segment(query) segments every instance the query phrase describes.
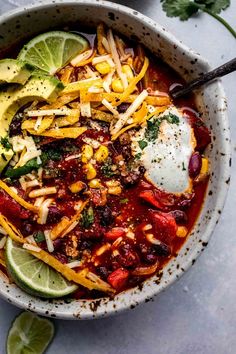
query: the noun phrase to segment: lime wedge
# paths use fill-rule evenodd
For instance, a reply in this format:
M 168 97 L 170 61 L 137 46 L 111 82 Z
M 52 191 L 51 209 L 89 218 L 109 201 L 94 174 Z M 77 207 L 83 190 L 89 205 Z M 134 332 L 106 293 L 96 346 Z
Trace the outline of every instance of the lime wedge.
M 67 64 L 74 57 L 87 49 L 89 45 L 86 39 L 85 39 L 79 35 L 67 32 L 59 31 L 52 31 L 40 35 L 34 38 L 23 47 L 18 56 L 18 59 L 23 60 L 27 62 L 52 75 L 54 75 L 57 71 L 59 69 Z
M 29 312 L 23 312 L 15 319 L 9 331 L 7 341 L 7 354 L 43 354 L 53 337 L 54 333 L 54 327 L 51 321 L 41 318 L 34 314 Z
M 65 296 L 75 291 L 79 287 L 69 282 L 56 271 L 49 266 L 32 255 L 20 245 L 19 245 L 8 238 L 6 246 L 6 259 L 7 269 L 10 275 L 18 286 L 31 295 L 47 298 L 56 298 Z

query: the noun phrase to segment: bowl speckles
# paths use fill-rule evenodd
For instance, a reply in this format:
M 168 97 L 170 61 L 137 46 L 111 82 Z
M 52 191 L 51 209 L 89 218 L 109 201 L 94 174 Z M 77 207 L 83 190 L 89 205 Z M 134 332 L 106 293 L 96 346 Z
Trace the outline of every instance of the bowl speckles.
M 216 81 L 203 90 L 197 91 L 197 102 L 198 108 L 212 132 L 213 142 L 206 153 L 211 163 L 211 175 L 205 202 L 197 222 L 189 237 L 177 256 L 170 261 L 160 274 L 155 276 L 143 283 L 142 287 L 135 288 L 120 294 L 111 300 L 105 298 L 92 301 L 84 300 L 78 301 L 50 300 L 43 300 L 30 296 L 23 292 L 13 284 L 9 284 L 5 277 L 0 277 L 0 295 L 10 302 L 18 306 L 46 316 L 68 319 L 92 319 L 117 313 L 123 310 L 135 308 L 140 303 L 149 301 L 162 290 L 166 288 L 182 275 L 195 261 L 203 249 L 207 246 L 209 239 L 220 216 L 224 203 L 230 180 L 230 138 L 228 120 L 226 112 L 227 105 L 225 95 L 220 81 Z M 45 2 L 39 1 L 37 5 L 28 6 L 7 14 L 0 18 L 0 51 L 6 50 L 20 40 L 25 39 L 41 32 L 56 28 L 62 28 L 69 23 L 81 23 L 85 25 L 94 26 L 103 21 L 109 26 L 127 36 L 143 43 L 152 51 L 162 58 L 187 80 L 193 79 L 200 74 L 209 70 L 210 66 L 200 55 L 194 52 L 180 42 L 166 30 L 148 18 L 138 12 L 120 5 L 99 0 L 79 0 L 75 2 L 67 0 L 56 0 Z

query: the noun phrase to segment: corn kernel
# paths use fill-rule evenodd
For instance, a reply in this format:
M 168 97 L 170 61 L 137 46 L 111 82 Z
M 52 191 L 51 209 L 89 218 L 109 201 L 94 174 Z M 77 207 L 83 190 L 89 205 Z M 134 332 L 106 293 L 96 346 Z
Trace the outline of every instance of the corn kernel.
M 91 163 L 87 163 L 83 168 L 85 173 L 86 173 L 86 178 L 89 180 L 91 180 L 95 178 L 97 173 L 95 168 L 94 167 Z
M 92 146 L 88 145 L 89 144 L 84 144 L 82 148 L 82 154 L 81 159 L 83 163 L 86 163 L 92 158 L 93 154 L 93 150 Z
M 120 182 L 116 180 L 112 179 L 114 180 L 110 180 L 105 182 L 107 187 L 111 188 L 109 187 L 115 187 L 120 186 Z
M 96 70 L 101 74 L 103 75 L 108 74 L 111 70 L 111 68 L 109 64 L 107 63 L 109 62 L 104 61 L 102 62 L 101 62 L 95 65 Z
M 126 74 L 128 81 L 130 81 L 134 76 L 131 68 L 130 65 L 126 65 L 128 64 L 122 66 L 122 72 Z
M 101 188 L 102 186 L 102 185 L 99 179 L 91 179 L 93 180 L 89 181 L 89 187 L 92 188 Z
M 69 190 L 70 189 L 72 193 L 78 193 L 84 189 L 85 187 L 85 183 L 82 182 L 82 181 L 78 181 L 74 183 L 69 186 Z
M 117 78 L 118 79 L 114 79 L 112 82 L 112 90 L 117 93 L 122 93 L 124 90 L 123 84 L 122 84 L 121 80 Z
M 105 146 L 101 145 L 96 152 L 95 151 L 94 157 L 97 162 L 102 162 L 106 160 L 108 158 L 109 152 L 108 148 Z
M 108 190 L 108 194 L 114 195 L 118 195 L 121 194 L 122 190 L 120 186 L 116 186 L 114 187 L 109 187 Z
M 202 164 L 200 174 L 205 175 L 209 174 L 208 173 L 209 167 L 209 163 L 207 158 L 202 158 Z
M 179 226 L 177 230 L 176 236 L 180 237 L 184 237 L 183 238 L 187 236 L 188 231 L 186 227 L 182 226 Z

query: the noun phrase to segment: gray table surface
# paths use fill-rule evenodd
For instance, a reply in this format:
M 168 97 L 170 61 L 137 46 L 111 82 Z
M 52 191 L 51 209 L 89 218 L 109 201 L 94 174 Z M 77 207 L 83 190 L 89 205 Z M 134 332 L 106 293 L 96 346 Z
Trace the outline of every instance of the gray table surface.
M 194 353 L 199 354 L 232 354 L 236 353 L 236 258 L 236 240 L 235 236 L 236 222 L 235 212 L 236 190 L 236 168 L 233 162 L 231 187 L 221 220 L 212 237 L 210 244 L 190 271 L 186 274 L 176 283 L 152 302 L 141 306 L 134 310 L 114 317 L 100 320 L 79 322 L 55 321 L 56 331 L 56 336 L 48 351 L 49 354 L 55 353 L 60 354 L 186 354 Z M 129 1 L 118 1 L 144 13 L 172 31 L 175 35 L 204 56 L 215 66 L 220 64 L 236 56 L 236 41 L 224 28 L 208 15 L 202 15 L 183 23 L 176 19 L 167 18 L 163 12 L 159 0 L 131 0 Z M 236 90 L 235 86 L 236 78 L 236 72 L 223 79 L 229 105 L 229 116 L 231 124 L 233 159 L 235 163 L 236 139 Z M 13 319 L 21 311 L 0 299 L 0 353 L 5 354 L 5 342 L 8 329 Z M 24 0 L 0 0 L 0 14 L 17 7 L 12 3 L 18 4 L 31 2 Z M 236 0 L 231 0 L 231 6 L 223 15 L 234 27 L 236 23 Z

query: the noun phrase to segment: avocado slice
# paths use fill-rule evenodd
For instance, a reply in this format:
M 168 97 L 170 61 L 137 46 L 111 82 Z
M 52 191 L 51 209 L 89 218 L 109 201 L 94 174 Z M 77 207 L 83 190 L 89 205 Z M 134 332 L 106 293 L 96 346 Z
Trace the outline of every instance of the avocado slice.
M 11 85 L 5 86 L 0 91 L 0 137 L 3 138 L 7 136 L 11 122 L 15 115 L 21 107 L 32 101 L 37 100 L 52 102 L 56 100 L 60 91 L 65 87 L 59 80 L 54 77 L 44 76 L 32 76 L 26 83 L 24 86 L 15 85 Z M 11 158 L 13 154 L 12 150 L 7 150 L 0 144 L 0 173 L 5 167 Z
M 0 84 L 7 83 L 12 83 L 25 84 L 26 82 L 32 74 L 35 69 L 36 68 L 32 65 L 20 60 L 8 59 L 2 59 L 4 60 L 0 60 Z

